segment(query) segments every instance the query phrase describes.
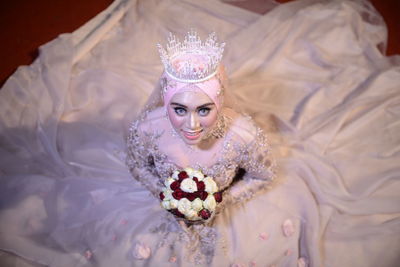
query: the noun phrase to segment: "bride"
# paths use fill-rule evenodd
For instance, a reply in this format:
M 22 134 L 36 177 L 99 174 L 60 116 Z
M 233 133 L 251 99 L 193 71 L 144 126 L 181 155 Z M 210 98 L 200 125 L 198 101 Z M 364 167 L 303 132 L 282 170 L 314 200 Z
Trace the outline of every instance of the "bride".
M 140 118 L 131 125 L 128 140 L 128 154 L 127 163 L 134 178 L 140 181 L 157 199 L 163 188 L 165 179 L 175 171 L 191 167 L 215 179 L 219 190 L 224 191 L 223 202 L 218 205 L 218 210 L 225 206 L 250 199 L 259 192 L 264 192 L 274 177 L 274 162 L 268 145 L 261 129 L 255 126 L 250 117 L 239 113 L 229 107 L 229 90 L 223 68 L 220 62 L 222 55 L 224 44 L 218 44 L 215 34 L 211 34 L 203 44 L 195 31 L 190 31 L 182 43 L 174 36 L 170 35 L 167 52 L 160 45 L 160 54 L 165 67 L 160 83 Z M 208 258 L 206 263 L 211 264 L 215 246 L 197 234 L 201 231 L 206 232 L 203 226 L 189 224 L 187 231 L 192 232 L 189 238 L 199 239 L 201 248 Z M 209 225 L 207 231 L 215 230 L 221 220 L 213 216 L 215 223 L 210 219 L 204 224 Z M 232 221 L 234 213 L 222 212 L 221 216 L 225 216 L 225 220 Z M 233 184 L 234 177 L 238 177 L 238 170 L 243 170 L 241 179 Z M 229 264 L 231 260 L 225 253 L 225 259 L 221 258 L 221 263 Z M 287 231 L 291 233 L 293 226 L 292 222 L 288 220 Z M 222 239 L 221 234 L 225 230 L 221 229 L 216 233 L 217 239 Z M 265 210 L 265 202 L 259 200 L 259 208 Z M 262 221 L 271 214 L 260 215 L 258 219 Z M 197 254 L 196 260 L 199 265 L 202 254 Z M 231 226 L 219 226 L 228 230 Z M 235 223 L 242 224 L 240 219 Z M 240 208 L 232 206 L 233 210 Z M 177 255 L 182 254 L 174 250 Z M 240 232 L 234 235 L 241 236 Z
M 37 61 L 32 66 L 19 68 L 0 91 L 0 266 L 332 266 L 397 266 L 399 251 L 399 108 L 399 63 L 396 57 L 388 58 L 382 54 L 386 36 L 383 21 L 367 1 L 325 1 L 301 0 L 278 6 L 262 16 L 215 1 L 175 0 L 117 0 L 109 9 L 71 35 L 63 35 L 43 47 Z M 166 210 L 176 204 L 160 205 L 169 175 L 188 168 L 213 178 L 220 192 L 217 205 L 209 218 L 195 222 L 183 219 Z M 212 34 L 194 54 L 184 47 L 172 49 L 179 40 L 172 38 L 166 48 L 160 47 L 161 65 L 155 46 L 171 29 L 180 37 L 188 26 L 196 25 L 200 33 L 215 30 L 227 44 L 222 59 L 229 73 L 229 85 L 221 61 L 223 47 Z M 196 34 L 190 33 L 188 41 L 198 46 Z
M 184 46 L 173 37 L 170 40 L 168 53 L 161 48 L 161 54 L 165 67 L 165 71 L 160 80 L 161 85 L 153 96 L 153 108 L 147 105 L 146 110 L 141 119 L 132 124 L 128 140 L 129 157 L 128 164 L 134 177 L 142 182 L 154 195 L 158 195 L 161 191 L 160 185 L 166 177 L 170 176 L 174 170 L 189 167 L 201 170 L 207 175 L 214 177 L 220 189 L 224 190 L 230 187 L 225 197 L 237 201 L 250 197 L 257 191 L 266 186 L 273 177 L 273 162 L 270 151 L 261 130 L 255 126 L 250 117 L 241 115 L 229 107 L 225 96 L 228 92 L 223 68 L 219 63 L 222 56 L 223 46 L 218 46 L 215 35 L 211 34 L 203 45 L 200 39 L 194 31 L 188 33 Z M 230 186 L 236 173 L 239 168 L 243 168 L 247 173 L 242 181 L 232 188 Z M 157 174 L 158 180 L 154 177 L 151 173 Z M 157 107 L 162 101 L 163 105 Z M 210 43 L 214 45 L 206 47 Z

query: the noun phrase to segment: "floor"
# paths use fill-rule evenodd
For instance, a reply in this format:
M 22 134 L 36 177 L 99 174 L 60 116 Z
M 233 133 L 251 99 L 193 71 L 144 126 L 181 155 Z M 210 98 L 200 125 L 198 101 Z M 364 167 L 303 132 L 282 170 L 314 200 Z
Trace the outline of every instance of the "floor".
M 0 6 L 0 25 L 3 30 L 2 35 L 0 54 L 1 61 L 0 68 L 0 85 L 2 85 L 6 80 L 16 69 L 20 65 L 28 65 L 38 56 L 38 47 L 43 44 L 57 37 L 60 33 L 71 32 L 78 28 L 112 3 L 112 0 L 84 0 L 80 1 L 62 0 L 38 0 L 34 1 L 28 0 L 16 0 L 12 1 L 1 1 Z M 383 16 L 389 28 L 389 41 L 387 53 L 389 55 L 400 54 L 400 21 L 398 17 L 400 14 L 400 0 L 371 0 L 372 3 Z M 236 0 L 231 4 L 259 13 L 263 13 L 266 8 L 263 0 Z M 292 0 L 278 0 L 278 2 L 287 2 Z

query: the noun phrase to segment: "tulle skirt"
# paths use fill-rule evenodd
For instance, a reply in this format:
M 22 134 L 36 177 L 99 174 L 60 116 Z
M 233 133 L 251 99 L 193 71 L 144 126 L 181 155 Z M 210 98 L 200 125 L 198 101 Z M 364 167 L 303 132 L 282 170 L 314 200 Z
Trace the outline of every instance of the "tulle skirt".
M 4 266 L 165 266 L 192 266 L 196 264 L 208 266 L 297 266 L 395 266 L 398 261 L 400 223 L 399 216 L 399 94 L 400 74 L 398 57 L 386 58 L 379 49 L 385 46 L 386 32 L 382 18 L 365 1 L 299 1 L 279 6 L 262 16 L 215 1 L 132 1 L 115 1 L 112 6 L 74 33 L 64 35 L 40 48 L 40 57 L 30 66 L 19 68 L 0 91 L 0 176 L 1 182 L 0 237 L 1 261 Z M 245 203 L 227 206 L 211 225 L 190 227 L 179 224 L 142 185 L 132 179 L 125 164 L 125 140 L 128 123 L 135 118 L 155 86 L 162 71 L 155 44 L 164 40 L 170 30 L 179 35 L 187 31 L 190 26 L 205 34 L 213 30 L 227 43 L 224 61 L 231 79 L 229 88 L 238 100 L 237 108 L 251 115 L 269 136 L 279 167 L 277 183 L 268 190 Z

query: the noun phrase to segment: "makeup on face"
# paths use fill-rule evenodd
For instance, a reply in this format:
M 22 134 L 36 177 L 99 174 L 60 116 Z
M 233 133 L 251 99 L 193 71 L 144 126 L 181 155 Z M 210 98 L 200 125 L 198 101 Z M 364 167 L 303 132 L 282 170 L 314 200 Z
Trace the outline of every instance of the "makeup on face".
M 168 105 L 171 101 L 172 97 L 176 94 L 180 92 L 187 91 L 199 91 L 205 93 L 212 101 L 216 106 L 218 110 L 221 108 L 222 102 L 221 103 L 223 93 L 222 88 L 221 80 L 220 74 L 218 77 L 217 75 L 210 79 L 206 81 L 198 83 L 188 83 L 177 81 L 169 77 L 168 74 L 164 73 L 161 79 L 161 85 L 163 92 L 163 97 L 164 105 L 167 109 Z
M 214 103 L 208 95 L 200 91 L 183 91 L 185 92 L 178 93 L 173 96 L 167 108 L 169 119 L 175 131 L 181 136 L 185 143 L 192 145 L 198 144 L 207 133 L 213 128 L 218 116 L 218 111 Z

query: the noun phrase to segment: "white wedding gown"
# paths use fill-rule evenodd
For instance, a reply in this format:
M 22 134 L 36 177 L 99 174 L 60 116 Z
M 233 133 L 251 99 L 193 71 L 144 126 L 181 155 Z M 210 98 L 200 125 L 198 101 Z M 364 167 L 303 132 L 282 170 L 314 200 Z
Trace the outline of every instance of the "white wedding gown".
M 386 29 L 380 16 L 365 1 L 298 1 L 278 6 L 262 16 L 217 1 L 171 0 L 124 1 L 120 0 L 74 33 L 61 36 L 41 48 L 39 57 L 31 66 L 19 68 L 0 91 L 0 230 L 0 264 L 6 266 L 192 266 L 196 263 L 207 266 L 305 266 L 397 266 L 400 261 L 400 182 L 400 109 L 400 77 L 399 58 L 382 56 L 386 38 Z M 170 30 L 181 37 L 191 27 L 196 28 L 203 36 L 214 30 L 226 44 L 224 62 L 230 77 L 229 89 L 237 98 L 240 109 L 250 115 L 268 136 L 278 168 L 275 181 L 269 189 L 244 202 L 226 205 L 211 225 L 186 228 L 177 223 L 174 217 L 160 207 L 159 201 L 139 182 L 133 179 L 126 164 L 128 126 L 137 116 L 158 81 L 163 68 L 155 45 L 159 42 L 163 43 Z

